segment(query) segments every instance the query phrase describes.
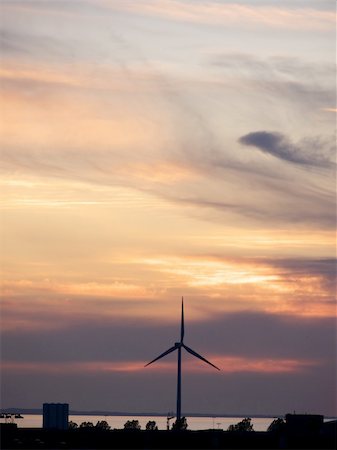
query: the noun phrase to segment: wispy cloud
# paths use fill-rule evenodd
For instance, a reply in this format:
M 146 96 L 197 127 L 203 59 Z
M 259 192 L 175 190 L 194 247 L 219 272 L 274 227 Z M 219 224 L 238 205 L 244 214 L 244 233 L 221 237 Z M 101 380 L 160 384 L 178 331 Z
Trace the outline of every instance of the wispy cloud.
M 327 27 L 331 29 L 334 25 L 334 13 L 330 11 L 305 8 L 300 9 L 277 6 L 263 5 L 247 3 L 225 3 L 216 1 L 196 2 L 177 0 L 172 1 L 164 0 L 143 0 L 131 2 L 122 2 L 106 0 L 101 0 L 101 4 L 114 9 L 121 10 L 173 20 L 211 25 L 225 26 L 236 24 L 241 24 L 264 25 L 270 27 L 298 29 L 311 29 L 324 31 Z
M 308 174 L 280 170 L 278 164 L 270 160 L 261 161 L 253 152 L 249 154 L 236 144 L 237 136 L 228 138 L 219 125 L 222 115 L 218 107 L 214 108 L 206 96 L 203 106 L 194 98 L 210 88 L 221 98 L 230 91 L 245 89 L 243 97 L 259 94 L 268 110 L 270 102 L 279 102 L 280 117 L 275 117 L 282 131 L 270 135 L 273 145 L 268 151 L 279 159 L 296 162 L 297 167 L 325 167 L 329 164 L 328 143 L 322 138 L 307 137 L 294 141 L 283 132 L 284 124 L 279 121 L 290 100 L 292 112 L 299 108 L 295 121 L 304 107 L 318 110 L 323 98 L 326 105 L 330 96 L 325 77 L 329 70 L 320 69 L 311 82 L 289 84 L 289 77 L 308 72 L 308 67 L 286 60 L 265 61 L 232 55 L 232 58 L 223 58 L 227 65 L 213 63 L 221 70 L 230 70 L 225 76 L 229 84 L 226 88 L 214 78 L 191 83 L 189 77 L 185 80 L 170 72 L 161 73 L 157 66 L 146 62 L 114 67 L 100 67 L 94 75 L 89 65 L 82 61 L 75 71 L 64 65 L 55 70 L 47 65 L 16 64 L 12 61 L 2 70 L 5 129 L 3 136 L 2 166 L 8 171 L 17 170 L 26 177 L 34 174 L 106 186 L 120 186 L 133 188 L 176 206 L 190 206 L 184 211 L 192 215 L 207 216 L 207 220 L 222 221 L 226 218 L 244 216 L 250 220 L 258 222 L 268 216 L 268 220 L 314 224 L 321 223 L 329 228 L 335 221 L 331 206 L 332 192 L 328 177 L 318 174 L 313 178 Z M 236 105 L 241 105 L 237 114 L 251 120 L 255 113 L 244 109 L 246 103 L 236 99 Z M 256 202 L 251 202 L 247 194 L 247 185 L 254 186 Z M 233 72 L 241 74 L 241 79 L 233 84 Z M 229 122 L 228 127 L 236 126 L 235 113 Z M 40 199 L 39 206 L 48 205 L 48 200 Z M 264 73 L 265 80 L 258 80 L 256 74 Z M 316 203 L 316 208 L 307 208 L 308 203 Z M 208 106 L 213 108 L 210 116 L 206 113 Z M 27 207 L 27 199 L 20 204 Z M 240 126 L 241 137 L 245 130 Z
M 17 0 L 13 3 L 7 0 L 3 0 L 2 8 L 23 11 L 29 13 L 68 17 L 73 17 L 86 11 L 92 14 L 102 14 L 106 8 L 170 20 L 196 23 L 209 25 L 230 26 L 241 24 L 248 25 L 263 25 L 269 27 L 325 31 L 334 27 L 334 13 L 328 3 L 318 5 L 317 2 L 298 2 L 295 6 L 289 2 L 283 2 L 282 6 L 272 6 L 267 2 L 254 2 L 250 1 L 228 2 L 224 3 L 216 0 L 201 1 L 197 0 L 135 0 L 126 2 L 122 0 L 86 0 L 69 2 L 57 1 L 44 2 L 31 0 L 23 1 Z
M 300 120 L 297 114 L 303 115 L 306 110 L 305 119 L 307 123 L 312 115 L 316 116 L 320 110 L 335 103 L 334 68 L 332 64 L 326 62 L 318 63 L 309 59 L 277 55 L 262 58 L 256 55 L 245 53 L 228 52 L 210 55 L 207 62 L 213 65 L 231 84 L 236 80 L 240 80 L 240 84 L 244 90 L 246 95 L 250 93 L 251 89 L 257 90 L 261 102 L 267 101 L 269 105 L 273 105 L 273 99 L 277 101 L 278 108 L 282 108 L 282 104 L 286 103 L 288 114 L 296 113 L 296 121 Z M 279 121 L 278 110 L 273 107 L 273 112 Z

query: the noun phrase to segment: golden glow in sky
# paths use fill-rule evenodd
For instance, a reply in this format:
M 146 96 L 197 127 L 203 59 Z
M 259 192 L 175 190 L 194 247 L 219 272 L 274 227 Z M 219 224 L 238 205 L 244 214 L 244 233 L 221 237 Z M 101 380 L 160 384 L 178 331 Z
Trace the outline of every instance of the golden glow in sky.
M 0 86 L 1 90 L 1 213 L 2 326 L 5 342 L 4 369 L 9 372 L 88 373 L 135 373 L 145 354 L 122 358 L 117 350 L 94 358 L 84 353 L 88 333 L 78 344 L 81 349 L 66 356 L 55 343 L 60 335 L 71 336 L 93 326 L 92 335 L 102 336 L 106 321 L 124 326 L 142 341 L 153 326 L 164 340 L 164 329 L 176 325 L 181 295 L 185 297 L 188 320 L 195 331 L 201 325 L 213 330 L 230 317 L 250 323 L 237 329 L 238 337 L 246 325 L 258 340 L 261 324 L 276 320 L 287 330 L 297 320 L 301 336 L 309 336 L 309 327 L 317 338 L 317 348 L 328 347 L 318 331 L 335 317 L 335 124 L 333 47 L 335 14 L 327 2 L 307 1 L 282 2 L 198 0 L 153 1 L 88 0 L 67 2 L 3 1 L 2 5 Z M 317 359 L 318 350 L 309 355 L 302 340 L 295 355 L 290 347 L 258 354 L 240 354 L 240 346 L 229 352 L 229 339 L 222 336 L 217 350 L 210 353 L 225 375 L 244 374 L 311 376 L 328 358 Z M 22 333 L 28 349 L 13 355 L 10 337 Z M 45 340 L 56 353 L 33 353 Z M 22 404 L 16 394 L 9 394 L 7 407 Z M 170 361 L 157 366 L 156 371 L 174 370 Z M 188 372 L 199 374 L 198 364 L 186 362 Z

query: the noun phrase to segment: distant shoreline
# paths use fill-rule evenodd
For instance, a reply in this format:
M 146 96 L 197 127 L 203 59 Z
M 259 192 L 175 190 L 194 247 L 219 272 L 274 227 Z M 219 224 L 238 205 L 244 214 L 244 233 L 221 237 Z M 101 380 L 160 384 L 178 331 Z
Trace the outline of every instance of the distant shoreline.
M 99 410 L 89 411 L 75 411 L 70 410 L 68 415 L 89 416 L 120 416 L 133 417 L 131 416 L 167 417 L 168 413 L 152 412 L 135 412 L 103 411 Z M 285 414 L 223 414 L 197 413 L 191 413 L 187 412 L 183 414 L 187 417 L 198 417 L 231 418 L 235 417 L 240 418 L 245 418 L 245 417 L 266 419 L 271 418 L 284 417 Z M 1 408 L 0 413 L 5 414 L 20 414 L 18 413 L 29 415 L 43 415 L 43 409 L 26 408 Z M 324 419 L 336 419 L 336 416 L 330 416 L 324 415 Z
M 135 412 L 103 411 L 99 410 L 89 411 L 75 411 L 70 410 L 68 415 L 75 415 L 98 416 L 143 416 L 166 417 L 169 413 L 153 412 Z M 183 414 L 187 417 L 224 417 L 229 418 L 233 417 L 244 418 L 244 417 L 259 418 L 284 417 L 284 414 L 276 415 L 260 415 L 238 414 L 221 414 L 199 413 L 188 413 L 188 412 Z M 4 409 L 0 409 L 0 413 L 15 414 L 21 413 L 22 414 L 35 414 L 42 415 L 43 411 L 42 409 L 6 408 L 2 408 Z

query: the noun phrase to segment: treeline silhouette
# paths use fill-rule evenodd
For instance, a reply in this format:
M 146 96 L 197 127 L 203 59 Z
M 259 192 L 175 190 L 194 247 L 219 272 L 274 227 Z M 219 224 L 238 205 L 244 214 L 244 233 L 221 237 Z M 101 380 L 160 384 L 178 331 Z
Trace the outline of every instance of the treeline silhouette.
M 336 421 L 323 423 L 323 416 L 307 415 L 297 415 L 287 414 L 285 420 L 279 417 L 273 421 L 265 432 L 254 431 L 250 418 L 244 418 L 239 422 L 229 426 L 227 430 L 216 429 L 202 430 L 188 430 L 187 419 L 182 417 L 180 423 L 175 422 L 169 430 L 159 430 L 155 421 L 151 420 L 147 422 L 144 430 L 142 430 L 138 420 L 128 420 L 124 425 L 123 429 L 112 429 L 105 420 L 99 421 L 95 425 L 91 422 L 82 422 L 79 426 L 71 421 L 67 430 L 35 428 L 19 428 L 14 424 L 1 424 L 1 449 L 177 449 L 312 449 L 336 449 Z
M 94 428 L 100 430 L 111 430 L 111 426 L 109 425 L 107 421 L 103 420 L 97 422 L 95 426 L 92 422 L 83 422 L 79 425 L 75 422 L 69 421 L 68 425 L 68 429 L 86 429 L 86 428 L 90 429 Z M 236 424 L 230 425 L 226 431 L 254 431 L 253 426 L 251 423 L 251 418 L 245 418 Z M 188 425 L 186 417 L 182 417 L 180 420 L 176 420 L 172 425 L 171 430 L 188 430 Z M 141 430 L 141 426 L 138 420 L 127 420 L 123 428 L 125 430 Z M 157 431 L 158 427 L 156 421 L 151 420 L 146 423 L 145 428 L 146 431 Z M 268 429 L 270 431 L 275 430 L 277 426 L 279 426 L 285 423 L 283 419 L 279 418 L 274 420 L 271 424 Z

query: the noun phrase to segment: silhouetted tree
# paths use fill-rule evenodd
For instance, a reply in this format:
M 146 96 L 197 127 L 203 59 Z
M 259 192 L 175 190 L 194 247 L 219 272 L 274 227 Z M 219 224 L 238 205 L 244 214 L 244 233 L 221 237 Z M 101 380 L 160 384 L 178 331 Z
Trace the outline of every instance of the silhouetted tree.
M 94 426 L 95 425 L 91 422 L 82 422 L 79 427 L 82 428 L 93 428 Z
M 158 426 L 157 426 L 155 421 L 148 421 L 148 423 L 146 425 L 146 430 L 149 431 L 153 431 L 158 430 Z
M 172 425 L 172 430 L 186 430 L 188 426 L 187 422 L 186 417 L 182 417 L 180 420 L 176 419 L 176 420 Z
M 109 424 L 105 421 L 104 420 L 102 421 L 98 421 L 96 425 L 94 426 L 97 428 L 103 430 L 110 430 L 111 428 Z
M 285 425 L 285 423 L 284 419 L 280 418 L 277 418 L 272 421 L 267 430 L 269 432 L 280 432 L 284 429 Z
M 141 428 L 141 427 L 138 420 L 128 420 L 124 425 L 124 429 L 129 430 L 140 430 Z
M 228 431 L 237 431 L 242 432 L 240 431 L 250 432 L 255 430 L 253 430 L 253 426 L 251 423 L 251 418 L 244 418 L 243 420 L 234 425 L 230 425 L 227 430 Z
M 78 424 L 72 421 L 69 421 L 68 424 L 68 429 L 74 429 L 78 428 Z

